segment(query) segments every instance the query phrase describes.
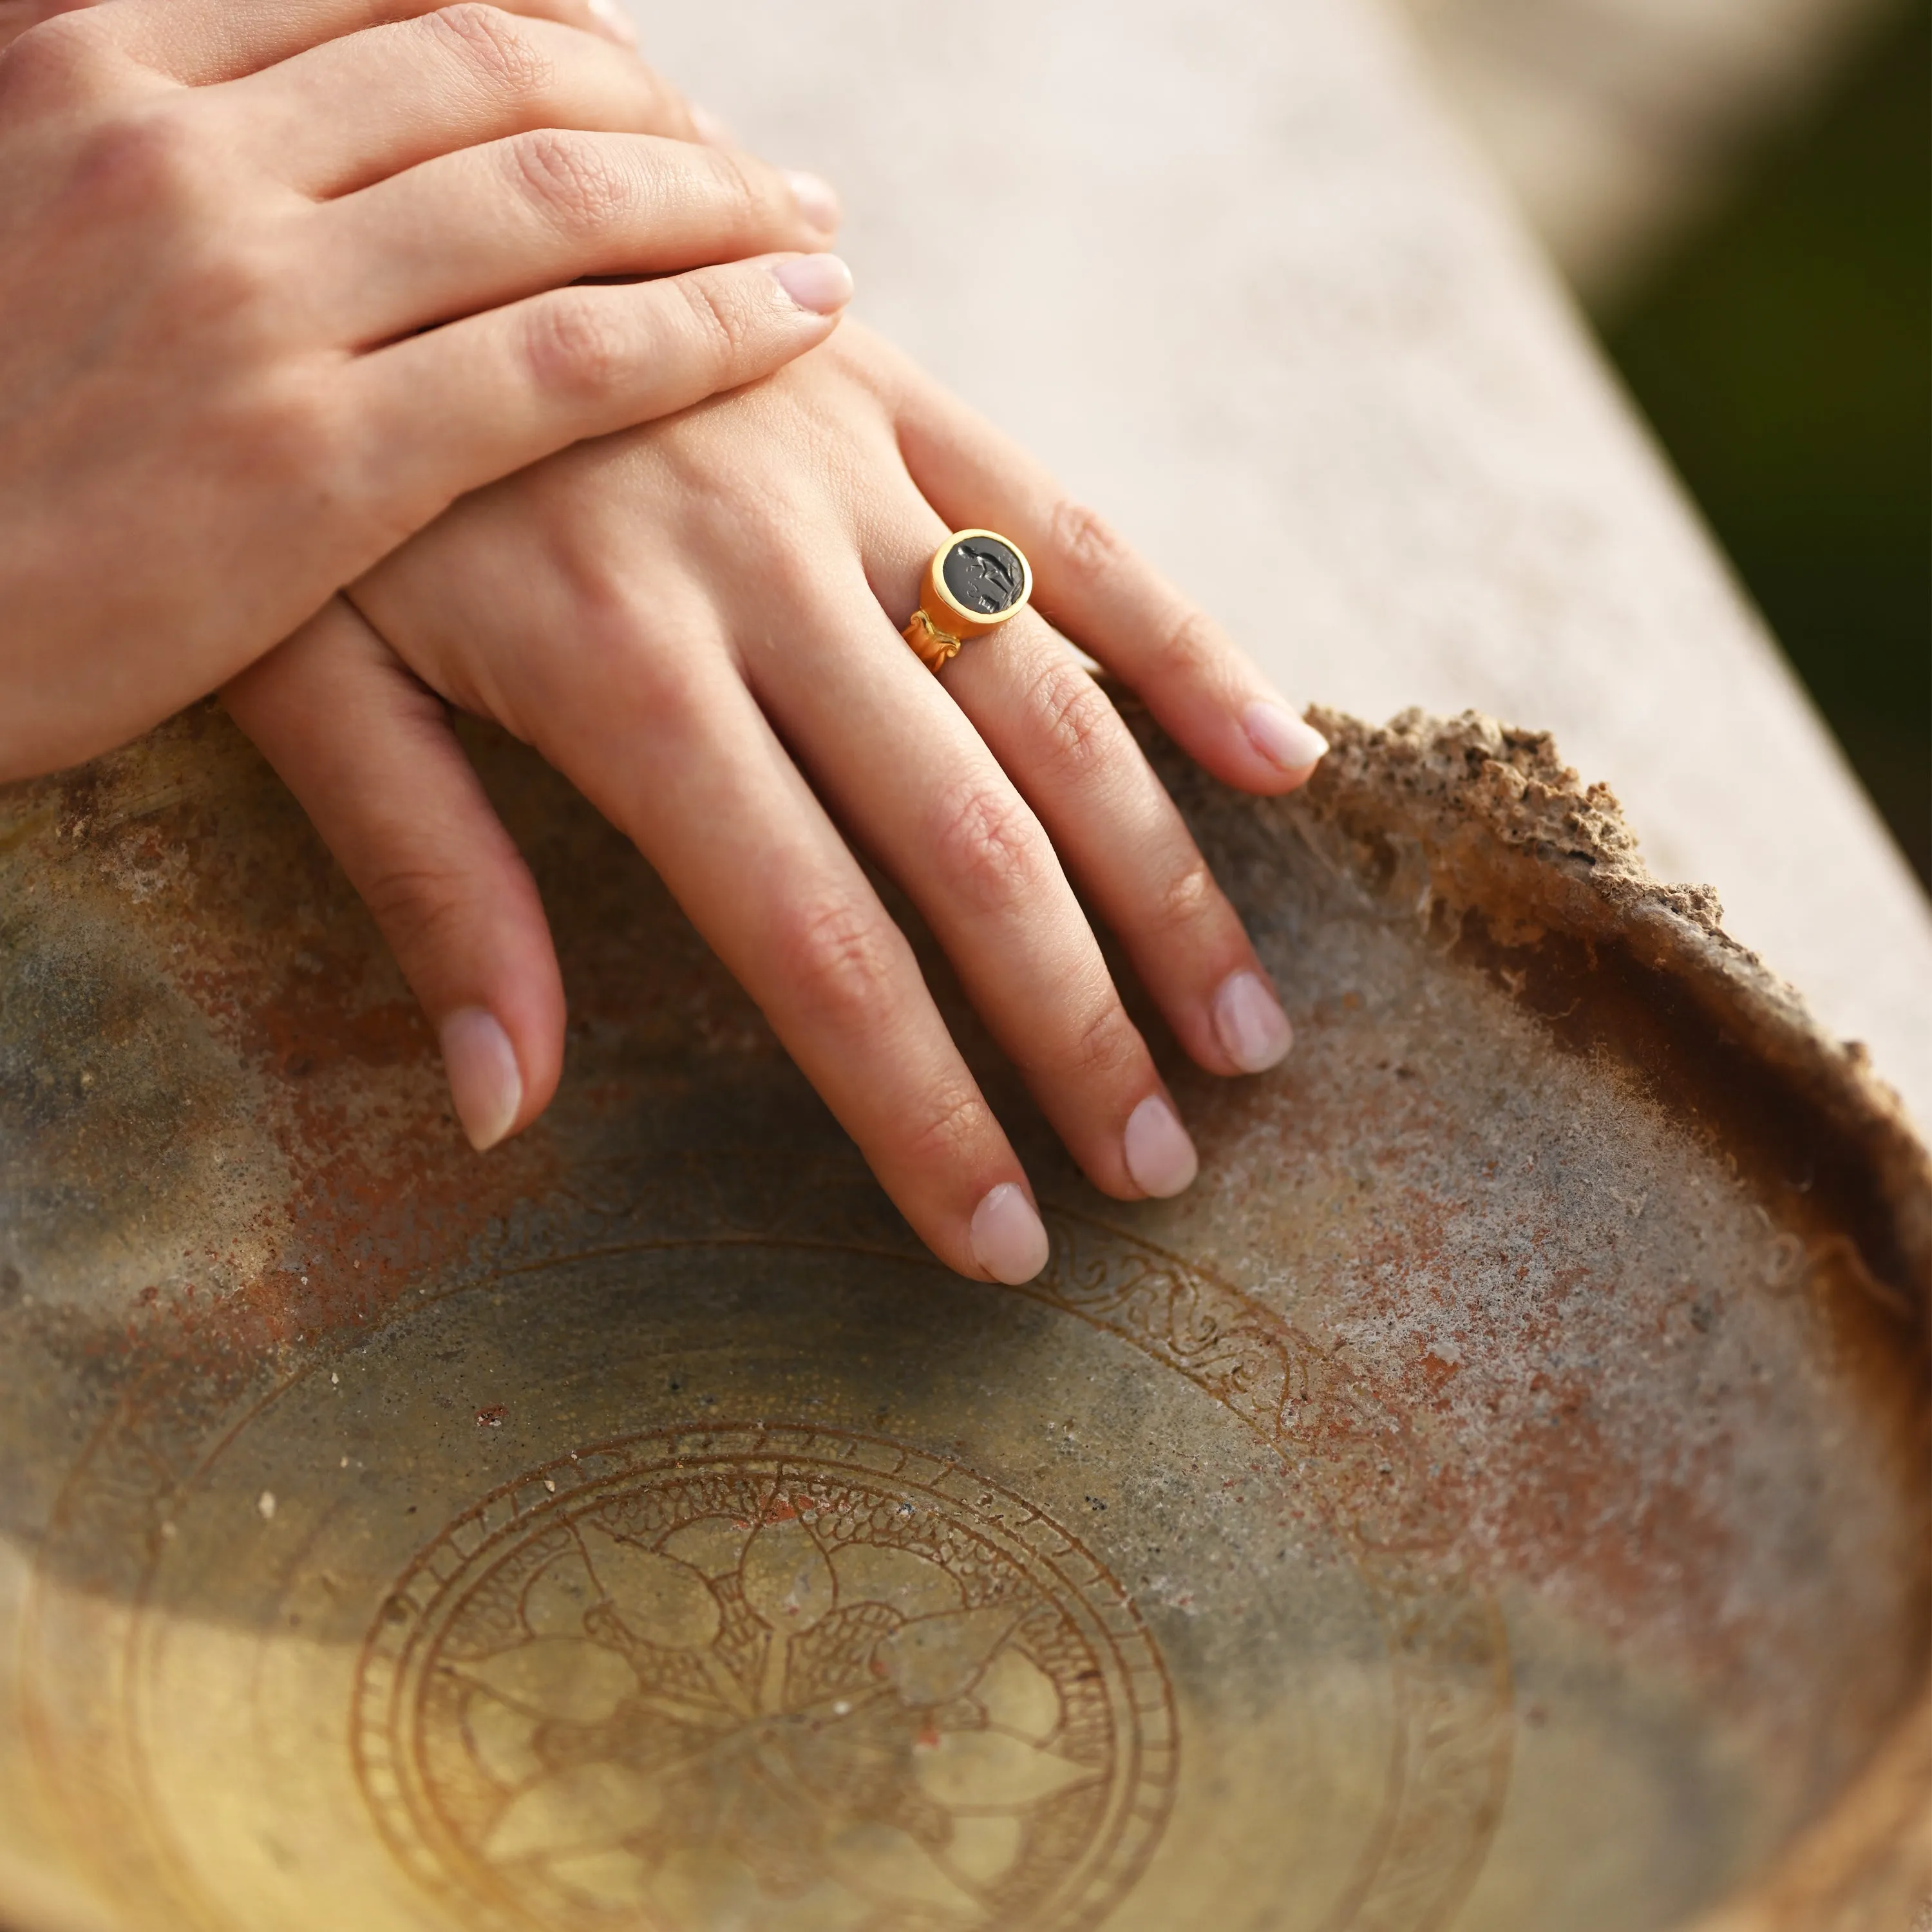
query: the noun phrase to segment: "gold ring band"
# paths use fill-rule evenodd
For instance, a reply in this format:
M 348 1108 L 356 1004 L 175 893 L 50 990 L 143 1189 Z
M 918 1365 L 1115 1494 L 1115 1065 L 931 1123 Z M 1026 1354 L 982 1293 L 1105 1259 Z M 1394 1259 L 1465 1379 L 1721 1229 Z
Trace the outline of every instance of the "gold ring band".
M 1024 554 L 1010 540 L 988 530 L 966 530 L 952 532 L 934 554 L 922 580 L 920 603 L 902 634 L 928 669 L 937 673 L 967 642 L 994 631 L 1026 606 L 1032 593 L 1032 574 Z

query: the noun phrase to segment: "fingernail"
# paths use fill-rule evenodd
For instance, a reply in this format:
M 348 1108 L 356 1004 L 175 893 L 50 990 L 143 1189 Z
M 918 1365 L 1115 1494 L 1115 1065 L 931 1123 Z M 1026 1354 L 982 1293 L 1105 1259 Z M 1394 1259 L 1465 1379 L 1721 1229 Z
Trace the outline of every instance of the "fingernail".
M 591 13 L 608 36 L 626 46 L 634 49 L 639 42 L 637 28 L 616 0 L 586 0 Z
M 821 254 L 795 256 L 775 266 L 772 274 L 792 301 L 800 308 L 821 316 L 833 314 L 850 302 L 854 290 L 853 277 L 847 265 L 835 254 Z
M 1264 700 L 1251 704 L 1244 717 L 1244 728 L 1258 752 L 1285 772 L 1301 771 L 1313 766 L 1330 749 L 1328 741 L 1318 730 L 1281 705 Z
M 1144 1099 L 1131 1113 L 1123 1135 L 1125 1162 L 1135 1183 L 1150 1196 L 1164 1198 L 1180 1193 L 1191 1184 L 1198 1172 L 1198 1158 L 1193 1144 L 1172 1107 L 1163 1096 L 1156 1094 Z
M 816 227 L 828 233 L 836 231 L 842 215 L 837 193 L 829 182 L 812 173 L 800 171 L 788 172 L 787 178 L 800 213 Z
M 1016 1184 L 1008 1183 L 994 1186 L 979 1202 L 971 1218 L 970 1239 L 974 1259 L 988 1275 L 1004 1284 L 1017 1286 L 1033 1280 L 1045 1266 L 1048 1254 L 1048 1240 L 1042 1222 L 1024 1190 Z
M 484 1009 L 470 1007 L 454 1012 L 443 1023 L 439 1036 L 454 1106 L 468 1139 L 478 1151 L 485 1150 L 503 1139 L 514 1123 L 522 1104 L 523 1084 L 514 1053 L 507 1034 L 494 1016 Z
M 700 141 L 705 144 L 722 148 L 736 146 L 731 127 L 720 117 L 698 104 L 689 103 L 686 109 L 694 130 Z
M 1265 981 L 1252 970 L 1232 974 L 1217 989 L 1212 1004 L 1215 1030 L 1224 1049 L 1241 1070 L 1252 1074 L 1277 1065 L 1289 1052 L 1293 1038 L 1291 1024 Z

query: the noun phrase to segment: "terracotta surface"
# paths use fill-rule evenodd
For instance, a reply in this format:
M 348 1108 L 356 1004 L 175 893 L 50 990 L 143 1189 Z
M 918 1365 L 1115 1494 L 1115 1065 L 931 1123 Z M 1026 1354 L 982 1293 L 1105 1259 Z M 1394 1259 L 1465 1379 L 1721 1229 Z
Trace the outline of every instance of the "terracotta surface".
M 1878 1924 L 1925 1889 L 1926 1360 L 1932 1176 L 1889 1099 L 1688 896 L 1648 884 L 1606 794 L 1581 792 L 1543 740 L 1473 719 L 1377 732 L 1324 716 L 1338 750 L 1307 796 L 1261 806 L 1163 765 L 1284 988 L 1299 1045 L 1277 1075 L 1221 1084 L 1167 1063 L 1202 1145 L 1202 1180 L 1181 1202 L 1122 1206 L 1084 1187 L 960 1016 L 1048 1210 L 1053 1260 L 1024 1292 L 962 1282 L 922 1254 L 745 1002 L 622 844 L 526 754 L 473 741 L 556 920 L 574 1018 L 564 1088 L 539 1126 L 491 1156 L 470 1155 L 448 1118 L 431 1043 L 365 918 L 276 784 L 217 716 L 203 712 L 82 774 L 0 794 L 0 1906 L 24 1932 L 62 1927 L 902 1928 L 1640 1932 L 1724 1910 L 1726 1928 Z

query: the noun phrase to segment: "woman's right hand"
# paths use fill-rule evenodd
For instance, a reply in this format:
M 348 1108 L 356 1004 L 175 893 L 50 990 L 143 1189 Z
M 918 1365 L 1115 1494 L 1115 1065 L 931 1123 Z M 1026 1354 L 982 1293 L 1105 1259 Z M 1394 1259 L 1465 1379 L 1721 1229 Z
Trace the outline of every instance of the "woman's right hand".
M 670 412 L 770 372 L 828 335 L 850 290 L 842 264 L 818 255 L 837 216 L 824 185 L 694 142 L 688 112 L 629 52 L 562 22 L 468 4 L 372 27 L 412 1 L 317 0 L 269 8 L 218 0 L 109 0 L 30 27 L 0 60 L 0 780 L 66 766 L 123 742 L 239 671 L 462 494 L 575 442 Z M 526 10 L 590 20 L 585 0 L 524 0 Z M 626 285 L 569 286 L 584 277 L 661 277 Z
M 568 452 L 466 499 L 224 692 L 230 710 L 285 778 L 370 904 L 441 1037 L 457 1113 L 482 1148 L 532 1121 L 557 1086 L 566 1039 L 564 988 L 535 884 L 452 732 L 444 700 L 496 721 L 535 746 L 638 844 L 861 1149 L 910 1224 L 947 1264 L 978 1278 L 1023 1282 L 1045 1264 L 1047 1244 L 1023 1168 L 853 845 L 896 876 L 958 971 L 962 988 L 1094 1185 L 1120 1200 L 1176 1195 L 1192 1181 L 1197 1156 L 1146 1042 L 1123 1005 L 1087 910 L 1109 925 L 1184 1050 L 1204 1070 L 1231 1078 L 1276 1064 L 1292 1036 L 1261 960 L 1152 766 L 1068 642 L 1108 666 L 1215 776 L 1264 796 L 1303 783 L 1326 748 L 1226 636 L 1028 457 L 878 338 L 849 323 L 833 341 L 743 392 Z M 1040 599 L 1065 631 L 1029 610 L 933 674 L 901 635 L 928 560 L 952 530 L 986 526 L 1005 532 L 1032 561 Z

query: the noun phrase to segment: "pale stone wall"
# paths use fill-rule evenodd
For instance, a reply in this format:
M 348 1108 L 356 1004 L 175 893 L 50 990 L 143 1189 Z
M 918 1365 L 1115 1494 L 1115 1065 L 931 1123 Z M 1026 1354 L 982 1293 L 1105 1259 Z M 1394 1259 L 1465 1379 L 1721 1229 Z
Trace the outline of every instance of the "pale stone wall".
M 1595 306 L 1614 306 L 1678 238 L 1724 200 L 1738 170 L 1766 136 L 1806 109 L 1874 31 L 1902 11 L 1900 0 L 1400 0 L 1418 30 L 1444 94 L 1507 180 L 1531 224 L 1571 283 Z
M 1829 1027 L 1870 1043 L 1879 1070 L 1932 1120 L 1932 910 L 1608 374 L 1520 218 L 1438 110 L 1402 31 L 1354 0 L 1280 0 L 1211 12 L 1174 0 L 982 0 L 972 8 L 784 0 L 686 8 L 637 1 L 649 52 L 765 153 L 826 172 L 845 194 L 861 311 L 1046 456 L 1234 627 L 1292 692 L 1378 719 L 1409 704 L 1450 712 L 1470 706 L 1555 732 L 1570 763 L 1616 789 L 1659 876 L 1717 886 L 1733 932 L 1806 992 Z M 963 234 L 995 244 L 1004 269 L 969 286 L 959 273 Z

